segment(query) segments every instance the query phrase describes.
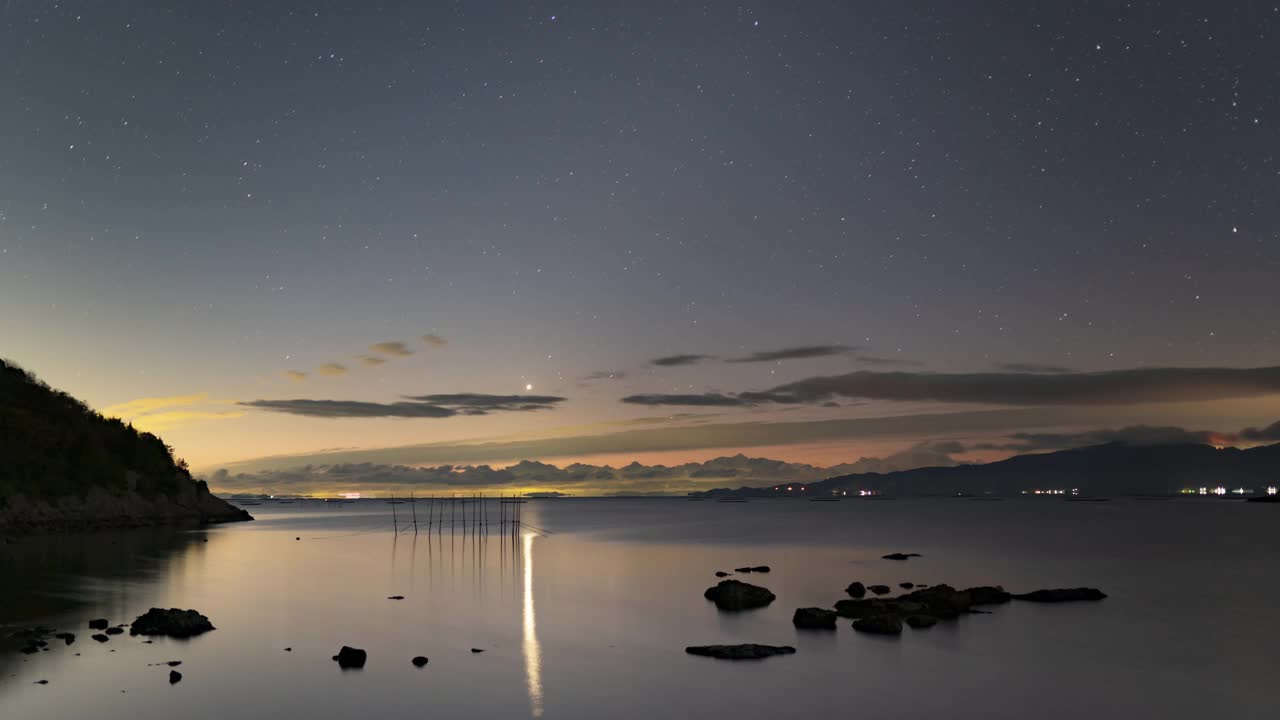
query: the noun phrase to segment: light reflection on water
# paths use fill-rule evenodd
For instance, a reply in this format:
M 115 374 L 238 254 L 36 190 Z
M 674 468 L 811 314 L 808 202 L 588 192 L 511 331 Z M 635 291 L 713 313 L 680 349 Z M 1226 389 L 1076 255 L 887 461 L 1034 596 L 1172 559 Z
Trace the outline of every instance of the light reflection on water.
M 543 694 L 541 674 L 541 652 L 537 636 L 533 588 L 533 544 L 536 537 L 535 533 L 524 533 L 522 537 L 524 567 L 523 572 L 523 648 L 526 670 L 528 691 L 532 715 L 540 718 L 543 713 Z

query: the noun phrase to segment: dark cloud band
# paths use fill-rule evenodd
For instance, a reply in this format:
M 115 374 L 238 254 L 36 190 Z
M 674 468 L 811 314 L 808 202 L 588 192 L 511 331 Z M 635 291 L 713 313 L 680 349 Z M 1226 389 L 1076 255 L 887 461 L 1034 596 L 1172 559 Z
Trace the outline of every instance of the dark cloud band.
M 550 409 L 564 401 L 563 397 L 539 395 L 492 395 L 472 393 L 440 394 L 410 397 L 403 401 L 386 403 L 340 400 L 291 399 L 245 401 L 239 405 L 268 411 L 310 417 L 335 418 L 363 418 L 386 417 L 417 418 L 442 418 L 460 415 L 484 415 L 495 412 L 524 412 Z

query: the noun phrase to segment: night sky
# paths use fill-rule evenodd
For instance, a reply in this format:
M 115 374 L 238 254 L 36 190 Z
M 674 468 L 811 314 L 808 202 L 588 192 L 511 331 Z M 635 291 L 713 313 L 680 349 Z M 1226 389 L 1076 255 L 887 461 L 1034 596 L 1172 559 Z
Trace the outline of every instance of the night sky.
M 103 411 L 158 432 L 195 466 L 209 470 L 269 455 L 275 468 L 328 461 L 409 464 L 548 462 L 684 463 L 737 452 L 821 465 L 892 455 L 905 465 L 1006 455 L 1033 430 L 1058 433 L 1061 445 L 1143 425 L 1260 443 L 1280 414 L 1280 132 L 1280 9 L 1258 2 L 427 3 L 9 2 L 0 7 L 0 353 Z

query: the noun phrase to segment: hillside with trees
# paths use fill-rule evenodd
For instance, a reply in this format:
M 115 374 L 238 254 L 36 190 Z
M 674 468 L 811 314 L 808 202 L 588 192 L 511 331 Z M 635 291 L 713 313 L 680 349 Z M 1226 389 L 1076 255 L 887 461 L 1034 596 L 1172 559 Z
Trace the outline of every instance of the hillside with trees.
M 158 436 L 138 430 L 118 419 L 104 417 L 70 395 L 52 388 L 18 366 L 0 359 L 0 531 L 62 530 L 151 525 L 173 522 L 214 522 L 249 519 L 248 514 L 211 495 L 204 482 L 193 479 L 186 466 Z

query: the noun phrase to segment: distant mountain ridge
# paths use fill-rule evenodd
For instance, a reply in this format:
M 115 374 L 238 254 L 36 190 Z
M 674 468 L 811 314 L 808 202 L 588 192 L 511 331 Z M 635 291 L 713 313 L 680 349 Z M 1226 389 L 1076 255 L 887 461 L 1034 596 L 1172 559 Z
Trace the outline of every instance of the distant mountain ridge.
M 206 523 L 253 519 L 245 512 L 210 494 L 205 482 L 192 479 L 183 461 L 174 459 L 171 449 L 155 435 L 138 431 L 117 419 L 105 418 L 66 393 L 54 390 L 22 369 L 0 360 L 0 532 L 38 532 L 155 525 L 180 522 Z
M 1045 453 L 1021 455 L 992 463 L 920 468 L 887 473 L 861 473 L 837 476 L 798 487 L 774 486 L 762 488 L 717 489 L 698 494 L 712 495 L 771 496 L 797 495 L 817 496 L 868 491 L 889 496 L 970 494 L 1006 496 L 1041 490 L 1075 491 L 1080 495 L 1170 495 L 1202 487 L 1252 488 L 1261 492 L 1266 487 L 1280 484 L 1280 444 L 1244 449 L 1197 444 L 1141 445 L 1111 443 Z

